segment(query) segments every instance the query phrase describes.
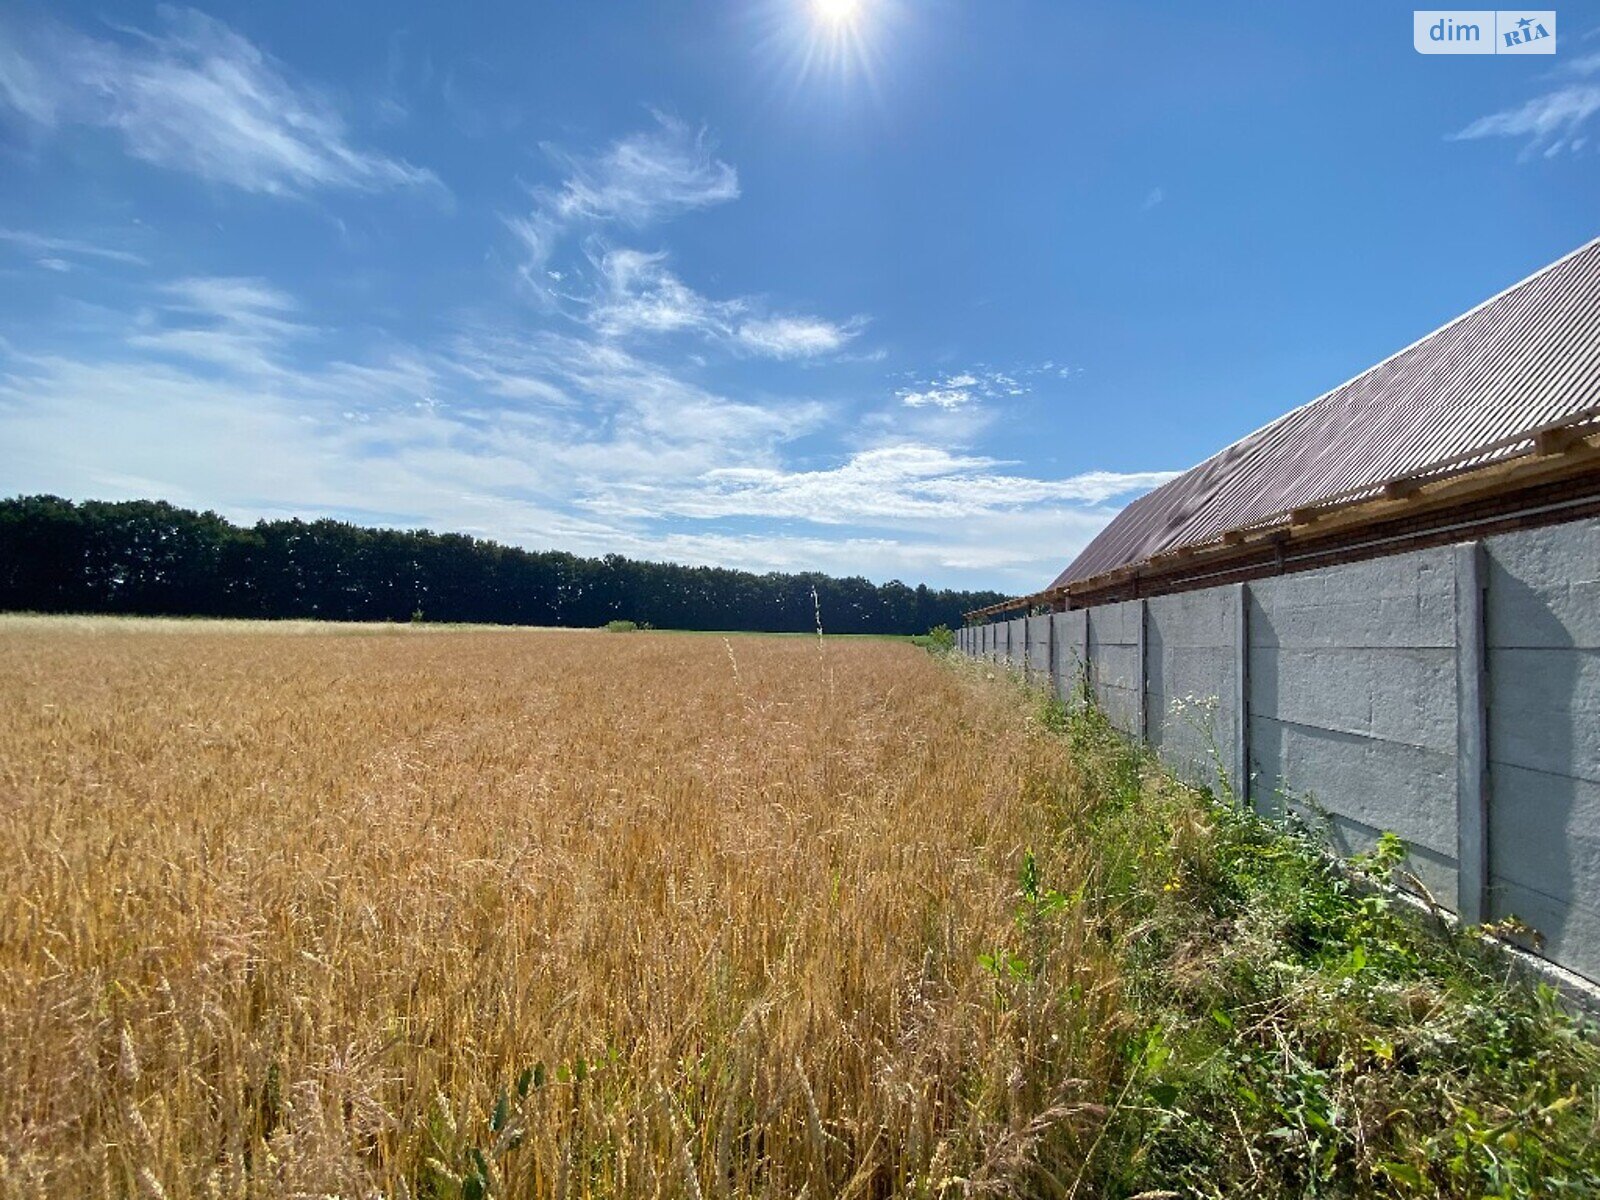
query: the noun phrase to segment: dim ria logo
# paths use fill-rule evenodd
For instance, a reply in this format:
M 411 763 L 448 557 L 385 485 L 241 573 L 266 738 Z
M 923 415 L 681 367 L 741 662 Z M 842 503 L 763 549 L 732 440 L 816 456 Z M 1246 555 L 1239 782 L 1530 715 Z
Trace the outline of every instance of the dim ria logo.
M 1418 10 L 1414 12 L 1414 46 L 1421 54 L 1554 54 L 1556 49 L 1556 13 L 1552 10 L 1531 11 L 1513 10 Z

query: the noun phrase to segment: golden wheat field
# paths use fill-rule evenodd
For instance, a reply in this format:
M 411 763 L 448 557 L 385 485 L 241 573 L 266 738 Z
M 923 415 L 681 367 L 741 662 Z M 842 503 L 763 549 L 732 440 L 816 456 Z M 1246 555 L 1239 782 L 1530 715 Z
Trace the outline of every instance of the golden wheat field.
M 1016 689 L 901 642 L 512 631 L 356 633 L 307 627 L 7 619 L 0 634 L 0 1187 L 5 1196 L 851 1196 L 1009 1189 L 1049 1145 L 1055 1184 L 1067 1186 L 1094 1138 L 1114 1066 L 1104 1033 L 1120 1011 L 1114 970 L 1075 919 L 1050 923 L 1052 978 L 1034 1003 L 1000 1004 L 980 956 L 1014 940 L 1018 865 L 1027 847 L 1056 879 L 1072 879 L 1081 850 L 1051 843 L 1052 807 L 1073 802 L 1073 769 L 1060 745 L 1029 724 Z

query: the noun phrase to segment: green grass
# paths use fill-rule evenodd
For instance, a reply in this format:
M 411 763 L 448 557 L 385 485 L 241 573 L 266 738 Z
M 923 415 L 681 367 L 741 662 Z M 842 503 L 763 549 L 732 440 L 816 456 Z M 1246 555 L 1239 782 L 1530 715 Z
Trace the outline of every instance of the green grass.
M 1054 699 L 1043 701 L 1038 718 L 1070 740 L 1094 799 L 1088 810 L 1063 806 L 1057 837 L 1094 841 L 1096 868 L 1069 898 L 1023 873 L 1018 932 L 1062 903 L 1084 903 L 1122 962 L 1130 1024 L 1121 1041 L 1126 1077 L 1090 1166 L 1096 1194 L 1210 1196 L 1586 1196 L 1600 1194 L 1600 1052 L 1592 1026 L 1574 1016 L 1551 989 L 1514 978 L 1507 957 L 1479 931 L 1425 920 L 1387 886 L 1404 865 L 1405 847 L 1390 834 L 1366 857 L 1341 865 L 1326 855 L 1316 831 L 1240 812 L 1231 799 L 1181 785 L 1086 706 L 1070 712 Z M 1025 946 L 989 968 L 1028 974 Z
M 816 631 L 700 630 L 656 629 L 652 632 L 666 633 L 682 636 L 784 638 L 816 639 L 818 635 Z M 824 631 L 823 637 L 829 641 L 864 641 L 909 642 L 919 645 L 926 644 L 928 635 L 879 634 L 875 633 L 836 633 Z

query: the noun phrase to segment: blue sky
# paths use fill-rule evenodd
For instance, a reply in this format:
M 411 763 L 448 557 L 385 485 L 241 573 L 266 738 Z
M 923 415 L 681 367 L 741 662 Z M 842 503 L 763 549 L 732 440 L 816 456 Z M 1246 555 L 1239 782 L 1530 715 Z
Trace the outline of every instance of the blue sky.
M 1411 9 L 1383 3 L 1328 6 L 838 0 L 442 6 L 402 3 L 169 6 L 10 3 L 0 15 L 0 490 L 101 498 L 159 497 L 245 519 L 286 514 L 460 530 L 532 547 L 1031 591 L 1047 582 L 1123 503 L 1278 414 L 1326 390 L 1600 232 L 1600 11 L 1560 9 L 1556 57 L 1419 57 L 1412 48 Z

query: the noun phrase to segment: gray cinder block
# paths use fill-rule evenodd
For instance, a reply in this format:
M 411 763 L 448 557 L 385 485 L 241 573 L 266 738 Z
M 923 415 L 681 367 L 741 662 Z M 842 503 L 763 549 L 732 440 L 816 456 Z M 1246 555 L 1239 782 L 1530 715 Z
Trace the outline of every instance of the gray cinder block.
M 1438 902 L 1470 918 L 1517 915 L 1542 932 L 1548 958 L 1600 980 L 1600 520 L 1588 520 L 1312 571 L 983 627 L 973 633 L 976 652 L 1023 663 L 1069 697 L 1083 677 L 1117 728 L 1144 736 L 1164 761 L 1196 783 L 1214 782 L 1211 742 L 1238 782 L 1256 773 L 1251 803 L 1271 811 L 1284 794 L 1300 799 L 1343 852 L 1361 851 L 1390 829 L 1412 847 L 1411 865 Z M 1174 713 L 1174 704 L 1191 697 L 1210 712 Z M 1210 721 L 1209 737 L 1192 723 Z

